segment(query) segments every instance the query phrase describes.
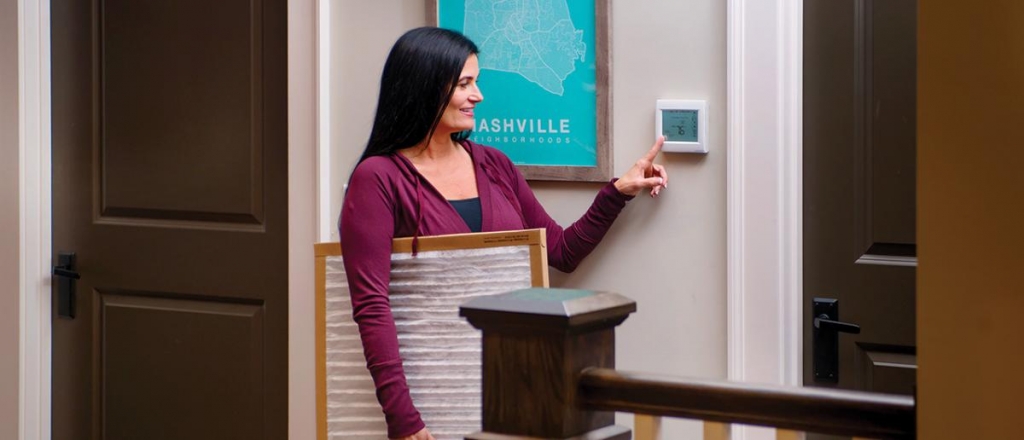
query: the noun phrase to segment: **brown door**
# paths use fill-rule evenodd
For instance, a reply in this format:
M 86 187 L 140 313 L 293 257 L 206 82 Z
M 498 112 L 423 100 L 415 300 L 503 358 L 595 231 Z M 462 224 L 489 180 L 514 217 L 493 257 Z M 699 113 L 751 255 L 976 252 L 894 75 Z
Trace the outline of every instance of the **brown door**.
M 916 371 L 915 340 L 915 226 L 916 0 L 804 0 L 804 21 L 804 385 L 912 395 Z M 814 326 L 815 298 L 819 298 L 817 315 L 829 315 L 830 320 L 860 325 L 860 334 L 833 331 L 853 328 L 823 321 Z M 827 368 L 831 341 L 837 341 L 835 369 Z
M 55 297 L 52 336 L 52 438 L 57 439 L 282 439 L 287 437 L 287 254 L 286 0 L 53 0 L 52 5 L 53 253 L 74 252 L 79 279 L 74 290 L 74 311 L 58 289 L 69 287 L 65 277 L 54 277 Z

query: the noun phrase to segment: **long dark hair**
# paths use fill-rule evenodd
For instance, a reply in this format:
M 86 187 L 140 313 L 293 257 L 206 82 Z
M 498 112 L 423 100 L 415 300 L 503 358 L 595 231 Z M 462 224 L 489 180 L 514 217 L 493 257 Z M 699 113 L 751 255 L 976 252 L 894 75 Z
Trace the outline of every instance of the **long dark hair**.
M 374 122 L 368 143 L 359 162 L 373 156 L 383 155 L 415 145 L 433 134 L 453 94 L 468 56 L 478 54 L 478 47 L 465 36 L 455 31 L 433 27 L 422 27 L 408 31 L 396 41 L 389 54 L 382 73 L 378 103 Z M 471 130 L 452 134 L 453 140 L 460 141 L 467 139 Z

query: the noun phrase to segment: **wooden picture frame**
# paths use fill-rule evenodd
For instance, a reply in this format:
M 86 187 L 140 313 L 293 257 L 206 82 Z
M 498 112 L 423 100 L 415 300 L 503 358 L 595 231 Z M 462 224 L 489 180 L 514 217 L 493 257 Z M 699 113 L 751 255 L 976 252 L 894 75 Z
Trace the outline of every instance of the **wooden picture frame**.
M 507 77 L 509 71 L 487 70 L 488 42 L 475 41 L 481 49 L 481 76 L 486 85 L 482 87 L 486 100 L 478 110 L 477 128 L 470 140 L 497 148 L 508 154 L 528 180 L 603 182 L 613 177 L 612 148 L 612 97 L 610 83 L 611 65 L 610 42 L 610 0 L 564 0 L 571 10 L 587 9 L 586 14 L 572 13 L 571 21 L 589 24 L 589 9 L 593 11 L 593 29 L 583 29 L 580 40 L 588 48 L 579 62 L 573 61 L 573 72 L 562 78 L 563 82 L 570 81 L 572 86 L 578 81 L 582 87 L 566 87 L 564 93 L 555 97 L 538 94 L 543 100 L 532 106 L 522 103 L 524 94 L 510 89 L 525 81 Z M 447 18 L 439 9 L 440 5 L 461 0 L 427 0 L 427 19 L 429 24 L 463 31 L 469 38 L 480 37 L 457 26 L 446 26 Z M 589 113 L 591 100 L 595 100 L 592 121 Z M 543 113 L 549 117 L 534 117 L 534 111 Z M 487 132 L 496 128 L 497 135 L 493 137 Z M 586 18 L 577 21 L 577 14 Z M 489 0 L 477 0 L 478 5 Z M 578 30 L 570 24 L 572 32 Z M 534 135 L 543 132 L 546 136 Z M 552 131 L 559 133 L 551 136 Z
M 336 306 L 328 305 L 328 299 L 341 293 L 347 296 L 347 285 L 340 291 L 335 278 L 329 289 L 330 277 L 338 278 L 337 267 L 341 262 L 342 250 L 339 242 L 315 244 L 315 352 L 317 440 L 337 438 L 386 438 L 386 432 L 381 431 L 384 418 L 379 406 L 373 411 L 356 414 L 346 413 L 347 422 L 334 423 L 329 420 L 330 411 L 357 398 L 361 402 L 350 402 L 353 406 L 377 404 L 358 340 L 352 340 L 354 324 L 349 304 L 348 316 Z M 489 284 L 499 285 L 509 281 L 490 281 L 509 275 L 503 268 L 501 277 L 494 276 L 499 270 L 488 270 L 487 264 L 497 264 L 501 267 L 509 267 L 509 252 L 502 254 L 501 249 L 515 250 L 513 258 L 517 265 L 528 264 L 528 268 L 515 270 L 516 276 L 527 278 L 512 283 L 528 283 L 530 287 L 549 287 L 545 230 L 541 229 L 418 237 L 418 256 L 412 258 L 412 238 L 394 239 L 392 258 L 392 272 L 405 270 L 411 267 L 429 267 L 428 274 L 414 284 L 434 285 L 459 290 L 458 283 L 464 279 L 451 276 L 451 271 L 479 271 Z M 329 371 L 336 371 L 335 367 L 329 368 L 329 358 L 333 365 L 343 363 L 348 371 L 363 370 L 358 375 L 341 377 L 329 376 Z M 435 424 L 429 428 L 439 438 L 452 437 L 451 427 Z M 478 282 L 467 284 L 466 290 L 487 296 L 491 287 L 482 288 Z M 329 327 L 348 326 L 346 342 L 339 343 L 339 331 L 329 331 Z M 425 421 L 431 426 L 429 407 L 420 409 Z M 395 311 L 396 326 L 402 327 L 400 312 Z M 336 347 L 343 347 L 349 354 L 342 358 Z M 443 264 L 451 264 L 452 269 L 436 270 Z M 351 389 L 339 389 L 337 383 L 345 383 Z M 409 385 L 415 396 L 415 383 L 410 379 Z M 481 409 L 476 407 L 474 415 L 482 416 Z M 471 257 L 468 262 L 457 260 L 461 257 Z M 468 330 L 473 328 L 458 317 Z M 400 332 L 400 341 L 409 334 Z M 364 419 L 352 425 L 351 419 Z M 416 321 L 430 319 L 419 316 Z M 397 307 L 393 294 L 393 307 Z M 332 397 L 341 394 L 347 397 Z M 393 276 L 392 293 L 395 285 Z M 438 307 L 431 301 L 431 307 Z

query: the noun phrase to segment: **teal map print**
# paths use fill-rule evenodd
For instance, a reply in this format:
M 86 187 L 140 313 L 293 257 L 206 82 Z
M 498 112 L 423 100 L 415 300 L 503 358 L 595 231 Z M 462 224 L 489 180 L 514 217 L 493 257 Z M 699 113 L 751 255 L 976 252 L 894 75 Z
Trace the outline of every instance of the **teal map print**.
M 562 96 L 564 92 L 563 81 L 576 70 L 575 61 L 585 61 L 587 46 L 583 40 L 583 31 L 575 28 L 569 13 L 567 0 L 509 0 L 496 2 L 480 0 L 465 0 L 464 34 L 479 45 L 481 52 L 488 55 L 481 60 L 481 68 L 516 73 L 553 94 Z
M 478 79 L 484 99 L 476 108 L 472 140 L 501 150 L 517 165 L 591 167 L 597 166 L 597 117 L 596 20 L 594 0 L 437 0 L 438 26 L 462 32 L 478 46 L 481 72 Z

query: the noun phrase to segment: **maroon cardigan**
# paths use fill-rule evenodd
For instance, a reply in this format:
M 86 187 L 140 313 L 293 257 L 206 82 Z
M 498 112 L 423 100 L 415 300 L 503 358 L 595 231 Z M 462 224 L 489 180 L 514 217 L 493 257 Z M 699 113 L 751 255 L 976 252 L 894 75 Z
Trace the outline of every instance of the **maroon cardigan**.
M 427 236 L 470 232 L 469 228 L 453 207 L 415 168 L 403 155 L 395 153 L 390 155 L 370 157 L 359 164 L 354 171 L 345 195 L 340 222 L 341 241 L 355 320 L 358 324 L 368 368 L 374 380 L 378 398 L 386 416 L 389 438 L 411 435 L 426 426 L 412 403 L 401 362 L 396 329 L 389 305 L 390 257 L 393 238 Z M 513 163 L 501 151 L 466 140 L 463 144 L 472 157 L 482 211 L 482 232 L 546 228 L 549 264 L 562 272 L 571 272 L 597 245 L 631 197 L 619 193 L 611 181 L 603 187 L 584 216 L 564 231 L 544 210 Z

